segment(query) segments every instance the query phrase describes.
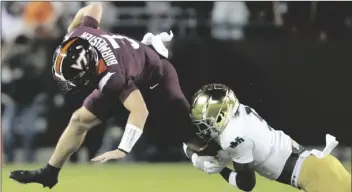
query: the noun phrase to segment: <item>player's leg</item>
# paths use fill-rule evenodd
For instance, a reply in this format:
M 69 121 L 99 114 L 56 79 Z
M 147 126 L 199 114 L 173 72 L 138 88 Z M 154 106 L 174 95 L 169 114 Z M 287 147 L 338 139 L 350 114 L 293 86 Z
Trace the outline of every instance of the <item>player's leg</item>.
M 184 133 L 182 135 L 183 138 L 179 138 L 183 141 L 187 141 L 191 137 L 195 135 L 196 130 L 191 128 L 196 128 L 193 125 L 189 116 L 190 105 L 185 96 L 180 86 L 178 76 L 176 71 L 172 64 L 166 59 L 162 59 L 164 75 L 160 83 L 160 87 L 162 90 L 163 98 L 167 100 L 168 106 L 168 110 L 172 110 L 172 114 L 178 114 L 172 118 L 176 121 L 171 123 L 178 123 L 180 132 Z
M 299 175 L 298 181 L 298 185 L 301 186 L 304 191 L 309 192 L 329 192 L 333 191 L 346 192 L 351 192 L 351 176 L 348 172 L 339 161 L 334 156 L 330 155 L 324 158 L 318 158 L 312 155 L 304 160 L 301 171 Z
M 68 125 L 63 133 L 60 138 L 58 142 L 54 152 L 47 165 L 39 170 L 34 170 L 30 171 L 22 170 L 14 171 L 10 173 L 10 178 L 11 178 L 21 183 L 39 183 L 46 187 L 52 188 L 58 181 L 58 175 L 61 168 L 66 161 L 70 156 L 73 153 L 80 147 L 88 130 L 100 122 L 97 117 L 90 112 L 84 107 L 82 107 L 74 112 Z
M 337 158 L 331 155 L 328 155 L 324 160 L 325 167 L 329 167 L 328 168 L 325 174 L 325 175 L 331 175 L 332 179 L 332 181 L 330 178 L 330 176 L 328 176 L 329 180 L 333 183 L 336 183 L 337 187 L 333 189 L 336 189 L 336 191 L 346 192 L 350 192 L 351 190 L 351 175 Z M 326 177 L 323 178 L 327 179 Z M 328 182 L 328 180 L 325 181 Z
M 87 133 L 91 128 L 96 127 L 104 120 L 109 118 L 121 108 L 121 104 L 118 98 L 113 99 L 105 97 L 100 91 L 94 90 L 85 100 L 83 106 L 79 109 L 73 113 L 69 124 L 60 138 L 54 153 L 49 161 L 49 165 L 57 168 L 61 168 L 70 155 L 79 149 Z M 99 126 L 100 129 L 104 127 Z
M 91 128 L 102 122 L 98 119 L 102 119 L 102 115 L 104 115 L 108 108 L 106 106 L 107 100 L 97 89 L 88 96 L 84 102 L 84 106 L 77 110 L 73 113 L 69 123 L 65 130 L 61 136 L 58 142 L 54 152 L 48 164 L 44 167 L 38 170 L 28 171 L 19 170 L 10 173 L 10 178 L 22 183 L 40 183 L 51 188 L 57 183 L 57 179 L 60 169 L 73 152 L 74 152 L 79 148 L 83 141 L 86 134 Z
M 54 152 L 49 162 L 50 165 L 57 168 L 61 168 L 65 162 L 69 157 L 72 153 L 79 149 L 85 137 L 87 132 L 93 127 L 100 123 L 99 119 L 85 107 L 81 107 L 81 108 L 74 112 L 67 127 L 61 136 L 58 142 Z

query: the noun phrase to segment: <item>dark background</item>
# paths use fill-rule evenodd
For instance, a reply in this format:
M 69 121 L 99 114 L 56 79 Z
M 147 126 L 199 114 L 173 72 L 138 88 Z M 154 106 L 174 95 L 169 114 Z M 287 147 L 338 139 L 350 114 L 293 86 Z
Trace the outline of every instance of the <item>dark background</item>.
M 253 107 L 276 129 L 281 129 L 303 144 L 308 145 L 316 145 L 321 144 L 326 133 L 336 135 L 343 144 L 349 144 L 351 139 L 348 128 L 349 114 L 348 106 L 350 95 L 349 87 L 351 80 L 349 72 L 351 68 L 350 64 L 350 42 L 329 42 L 323 43 L 312 40 L 288 40 L 284 41 L 274 40 L 248 40 L 244 42 L 223 42 L 201 38 L 191 40 L 187 39 L 176 41 L 174 48 L 174 59 L 172 60 L 179 72 L 182 86 L 185 92 L 189 96 L 203 84 L 217 82 L 226 84 L 232 88 L 243 103 Z

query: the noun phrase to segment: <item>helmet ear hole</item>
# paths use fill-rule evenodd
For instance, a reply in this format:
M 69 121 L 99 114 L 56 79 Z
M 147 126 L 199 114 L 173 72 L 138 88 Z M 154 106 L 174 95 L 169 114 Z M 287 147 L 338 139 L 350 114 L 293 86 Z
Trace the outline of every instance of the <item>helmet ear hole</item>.
M 224 113 L 222 112 L 221 111 L 217 118 L 217 121 L 215 122 L 220 123 L 221 122 L 224 116 Z

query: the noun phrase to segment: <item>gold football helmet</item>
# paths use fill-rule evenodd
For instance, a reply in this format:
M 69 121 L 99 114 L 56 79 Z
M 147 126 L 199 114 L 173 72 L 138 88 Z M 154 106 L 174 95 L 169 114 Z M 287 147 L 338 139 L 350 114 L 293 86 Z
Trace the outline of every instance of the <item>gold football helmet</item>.
M 194 94 L 192 101 L 191 112 L 191 117 L 194 124 L 198 127 L 199 131 L 197 134 L 204 140 L 208 141 L 216 137 L 221 133 L 228 123 L 230 119 L 234 116 L 239 106 L 239 102 L 233 91 L 228 87 L 224 85 L 220 84 L 209 84 L 204 86 Z

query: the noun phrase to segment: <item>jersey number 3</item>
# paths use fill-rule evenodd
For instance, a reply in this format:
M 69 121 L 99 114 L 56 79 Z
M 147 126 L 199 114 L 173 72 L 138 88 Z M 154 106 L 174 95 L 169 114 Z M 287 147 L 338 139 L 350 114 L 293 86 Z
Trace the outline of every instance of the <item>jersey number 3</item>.
M 119 40 L 125 39 L 129 42 L 133 49 L 138 49 L 140 46 L 138 42 L 125 36 L 119 35 L 100 35 L 103 37 L 107 39 L 111 44 L 114 49 L 116 49 L 120 48 L 120 47 L 116 41 L 115 39 L 121 39 Z
M 248 115 L 252 114 L 261 121 L 263 121 L 263 118 L 260 116 L 254 111 L 249 107 L 247 105 L 245 108 L 246 112 Z M 274 129 L 272 127 L 268 125 L 268 129 L 271 131 Z

